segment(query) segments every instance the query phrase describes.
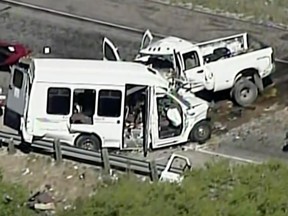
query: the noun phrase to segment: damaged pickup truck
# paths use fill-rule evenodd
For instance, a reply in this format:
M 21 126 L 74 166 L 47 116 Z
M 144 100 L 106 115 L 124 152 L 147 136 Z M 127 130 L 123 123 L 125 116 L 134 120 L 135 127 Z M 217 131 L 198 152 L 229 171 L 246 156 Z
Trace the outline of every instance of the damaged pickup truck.
M 148 29 L 144 34 L 139 52 L 134 61 L 150 66 L 160 71 L 161 75 L 173 83 L 189 86 L 189 90 L 194 93 L 204 90 L 211 92 L 217 92 L 223 90 L 230 90 L 230 96 L 237 104 L 244 107 L 252 104 L 263 90 L 263 79 L 275 71 L 275 65 L 273 53 L 273 49 L 257 41 L 247 33 L 239 34 L 227 37 L 199 43 L 195 43 L 176 37 L 170 36 L 153 42 L 153 36 Z M 108 38 L 104 38 L 103 45 L 103 50 L 104 60 L 121 60 L 118 50 Z

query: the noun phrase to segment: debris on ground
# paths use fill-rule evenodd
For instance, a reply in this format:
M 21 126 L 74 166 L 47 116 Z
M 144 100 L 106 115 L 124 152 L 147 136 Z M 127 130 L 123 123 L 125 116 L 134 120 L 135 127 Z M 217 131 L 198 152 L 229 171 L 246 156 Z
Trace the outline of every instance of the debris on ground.
M 40 211 L 54 211 L 56 208 L 54 201 L 54 200 L 50 194 L 48 193 L 50 192 L 43 190 L 45 191 L 39 191 L 31 196 L 28 200 L 27 205 L 29 208 Z
M 228 119 L 232 121 L 242 117 L 243 109 L 242 107 L 233 107 L 230 112 L 228 116 L 229 116 Z
M 265 108 L 264 111 L 266 112 L 275 111 L 278 107 L 279 105 L 276 103 L 272 105 Z
M 276 88 L 274 86 L 273 88 L 267 89 L 265 93 L 264 95 L 263 93 L 263 98 L 268 99 L 269 98 L 273 98 L 277 96 L 278 92 Z

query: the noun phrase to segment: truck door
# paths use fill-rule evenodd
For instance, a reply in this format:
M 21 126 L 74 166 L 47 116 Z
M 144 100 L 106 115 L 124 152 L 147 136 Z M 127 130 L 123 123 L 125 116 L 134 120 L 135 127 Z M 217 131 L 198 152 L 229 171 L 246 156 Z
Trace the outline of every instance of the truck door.
M 212 72 L 207 70 L 203 63 L 203 59 L 202 56 L 199 56 L 199 52 L 193 48 L 189 48 L 191 49 L 185 49 L 177 51 L 179 52 L 174 53 L 174 58 L 176 59 L 176 63 L 178 60 L 182 66 L 182 73 L 181 77 L 189 82 L 193 84 L 192 90 L 204 87 L 208 90 L 212 90 L 210 89 L 213 88 L 213 76 Z
M 28 89 L 29 83 L 29 76 L 27 71 L 23 69 L 16 66 L 12 66 L 11 69 L 11 77 L 9 85 L 8 94 L 5 111 L 4 116 L 4 125 L 19 131 L 21 123 L 21 119 L 24 115 L 27 98 L 26 98 L 29 91 Z
M 153 36 L 149 29 L 148 29 L 144 32 L 141 43 L 140 50 L 147 48 L 151 43 L 153 39 Z
M 103 41 L 102 47 L 103 51 L 102 49 L 103 55 L 103 60 L 116 61 L 121 61 L 121 60 L 120 56 L 118 52 L 118 48 L 107 38 L 105 37 Z

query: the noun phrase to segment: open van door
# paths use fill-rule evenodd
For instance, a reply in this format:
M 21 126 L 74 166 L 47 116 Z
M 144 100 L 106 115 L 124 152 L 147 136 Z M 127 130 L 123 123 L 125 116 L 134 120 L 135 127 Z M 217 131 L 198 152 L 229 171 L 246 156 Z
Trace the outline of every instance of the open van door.
M 143 151 L 144 157 L 146 157 L 149 149 L 150 147 L 150 143 L 153 142 L 153 138 L 151 132 L 151 118 L 152 118 L 151 114 L 152 108 L 151 109 L 153 94 L 153 87 L 149 86 L 148 86 L 146 90 L 146 95 L 145 112 L 145 125 L 144 123 L 145 134 L 143 142 Z
M 141 43 L 140 50 L 147 48 L 151 43 L 153 39 L 153 38 L 152 34 L 149 29 L 148 29 L 144 32 Z
M 16 66 L 12 66 L 11 69 L 11 77 L 9 85 L 8 94 L 5 110 L 4 117 L 4 125 L 19 131 L 20 129 L 21 123 L 21 119 L 25 114 L 27 108 L 29 89 L 30 84 L 29 81 L 30 81 L 28 71 L 22 68 Z
M 183 61 L 180 53 L 178 52 L 176 52 L 175 48 L 173 51 L 174 68 L 176 74 L 176 78 L 179 79 L 180 79 L 180 78 L 182 75 L 184 70 Z
M 102 49 L 103 55 L 103 60 L 116 61 L 121 61 L 120 56 L 118 52 L 118 48 L 107 38 L 105 37 L 103 41 L 102 47 L 103 51 Z

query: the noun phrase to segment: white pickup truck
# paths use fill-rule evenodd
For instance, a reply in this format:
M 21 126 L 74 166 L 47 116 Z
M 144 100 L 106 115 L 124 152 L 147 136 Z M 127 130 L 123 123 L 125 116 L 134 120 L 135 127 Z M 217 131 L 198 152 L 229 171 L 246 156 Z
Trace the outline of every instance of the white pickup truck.
M 134 61 L 151 66 L 156 69 L 166 78 L 172 81 L 181 81 L 183 87 L 185 84 L 191 92 L 198 92 L 202 90 L 207 90 L 212 92 L 216 92 L 230 89 L 230 95 L 239 106 L 250 106 L 257 98 L 258 94 L 263 91 L 263 78 L 268 77 L 271 73 L 275 71 L 275 66 L 273 53 L 273 49 L 255 40 L 249 35 L 245 33 L 217 39 L 206 42 L 195 43 L 179 38 L 170 36 L 153 42 L 153 36 L 148 29 L 143 36 L 139 52 Z M 120 56 L 115 46 L 108 38 L 104 38 L 103 45 L 103 60 L 121 60 Z

